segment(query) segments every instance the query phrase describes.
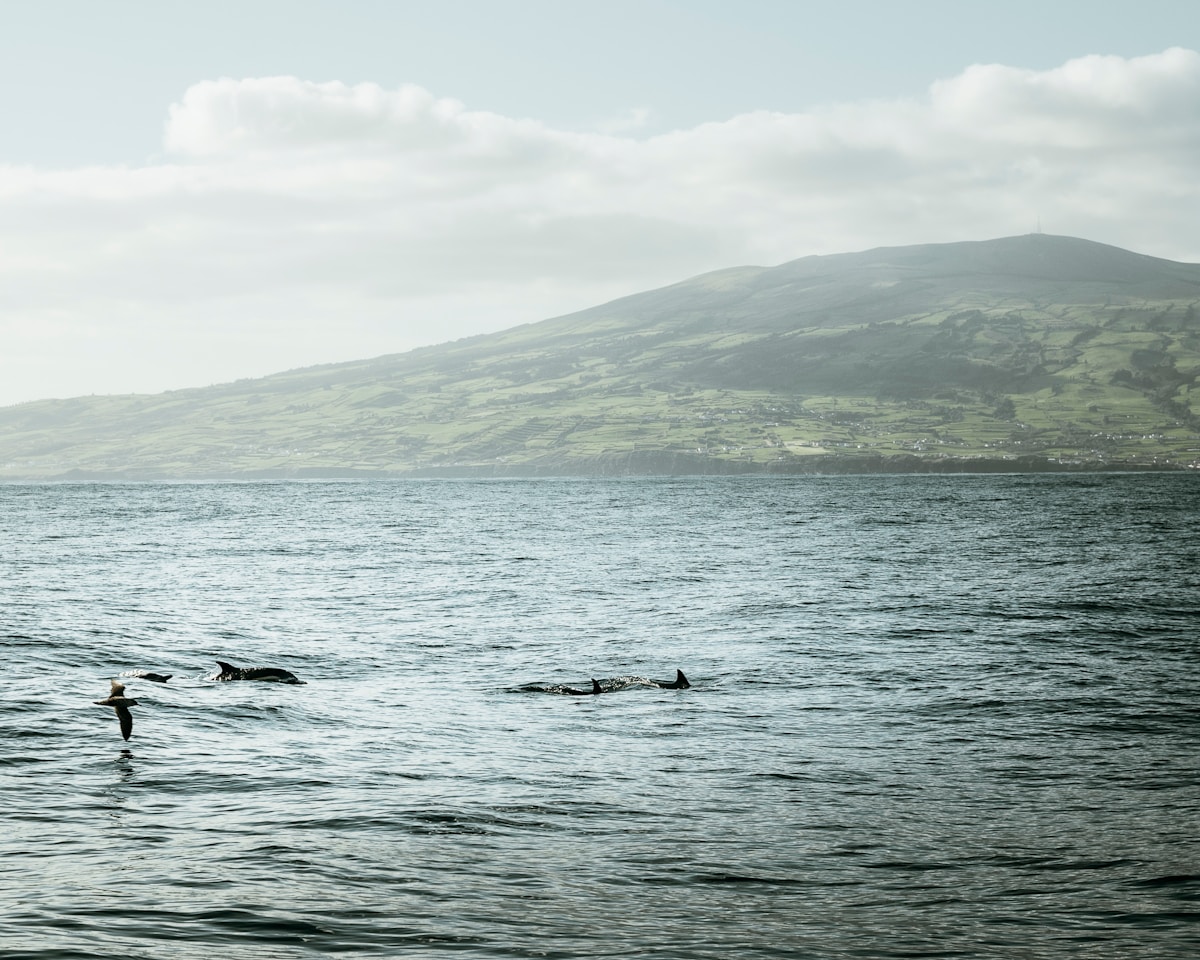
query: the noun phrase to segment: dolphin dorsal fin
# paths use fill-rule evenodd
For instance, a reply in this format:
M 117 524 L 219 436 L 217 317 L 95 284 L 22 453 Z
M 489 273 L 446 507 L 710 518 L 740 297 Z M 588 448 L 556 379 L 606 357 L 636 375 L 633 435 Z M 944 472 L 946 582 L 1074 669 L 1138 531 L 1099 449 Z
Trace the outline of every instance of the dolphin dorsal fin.
M 591 691 L 593 695 L 602 693 L 601 685 L 600 685 L 599 681 L 594 678 L 592 680 L 592 691 Z
M 217 660 L 218 666 L 221 668 L 222 672 L 234 671 L 238 669 L 231 664 L 225 661 Z
M 690 683 L 681 670 L 677 668 L 676 684 L 680 689 L 690 687 Z

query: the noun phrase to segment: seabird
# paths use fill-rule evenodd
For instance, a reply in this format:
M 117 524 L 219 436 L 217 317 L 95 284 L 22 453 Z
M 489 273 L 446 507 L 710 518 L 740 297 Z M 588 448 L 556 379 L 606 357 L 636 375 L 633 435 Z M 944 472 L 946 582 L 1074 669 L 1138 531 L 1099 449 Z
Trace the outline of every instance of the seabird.
M 114 679 L 111 683 L 111 693 L 105 700 L 95 701 L 96 705 L 113 706 L 119 721 L 121 732 L 124 740 L 129 741 L 132 731 L 132 716 L 128 707 L 139 704 L 136 699 L 124 697 L 125 685 Z

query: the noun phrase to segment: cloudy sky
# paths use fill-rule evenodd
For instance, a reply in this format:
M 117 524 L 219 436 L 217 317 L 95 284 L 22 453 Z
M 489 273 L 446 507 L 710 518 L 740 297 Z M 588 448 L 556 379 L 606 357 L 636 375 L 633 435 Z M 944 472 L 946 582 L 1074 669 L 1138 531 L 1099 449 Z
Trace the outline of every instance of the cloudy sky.
M 318 363 L 367 358 L 555 316 L 717 268 L 899 244 L 984 239 L 1035 231 L 1080 236 L 1171 259 L 1200 261 L 1200 2 L 1193 0 L 838 0 L 236 0 L 0 0 L 0 404 L 94 393 L 154 392 L 250 377 Z

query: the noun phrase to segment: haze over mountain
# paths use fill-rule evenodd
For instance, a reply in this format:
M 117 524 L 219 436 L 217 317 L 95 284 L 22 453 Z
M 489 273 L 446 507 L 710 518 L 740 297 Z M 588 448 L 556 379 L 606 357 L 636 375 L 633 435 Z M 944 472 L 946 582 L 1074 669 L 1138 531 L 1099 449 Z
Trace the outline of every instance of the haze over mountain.
M 898 247 L 796 260 L 776 267 L 734 267 L 539 323 L 376 359 L 295 370 L 256 380 L 159 394 L 44 401 L 0 409 L 0 476 L 12 479 L 616 473 L 1183 466 L 1200 462 L 1200 423 L 1192 402 L 1200 360 L 1200 265 L 1175 263 L 1079 239 L 1034 234 L 989 241 Z

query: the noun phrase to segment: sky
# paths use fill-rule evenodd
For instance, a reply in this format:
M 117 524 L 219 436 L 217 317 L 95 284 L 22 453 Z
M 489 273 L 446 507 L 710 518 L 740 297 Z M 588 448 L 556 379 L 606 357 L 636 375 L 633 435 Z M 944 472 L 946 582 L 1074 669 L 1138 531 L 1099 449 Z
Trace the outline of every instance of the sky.
M 1169 259 L 1200 263 L 1200 6 L 1193 0 L 838 0 L 236 0 L 0 0 L 0 405 L 92 394 L 154 393 L 387 354 L 558 316 L 716 269 L 903 244 L 985 239 L 1035 232 L 1078 236 Z

